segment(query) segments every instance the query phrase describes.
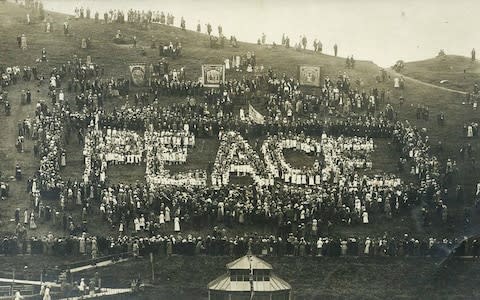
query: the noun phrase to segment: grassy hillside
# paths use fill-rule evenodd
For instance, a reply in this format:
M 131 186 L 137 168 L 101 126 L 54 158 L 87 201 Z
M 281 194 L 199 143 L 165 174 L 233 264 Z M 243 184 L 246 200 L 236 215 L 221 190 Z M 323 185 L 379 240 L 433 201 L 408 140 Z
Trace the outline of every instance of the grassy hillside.
M 155 62 L 159 60 L 158 50 L 150 49 L 152 37 L 159 43 L 164 44 L 178 40 L 183 45 L 183 55 L 171 62 L 172 67 L 179 66 L 187 66 L 187 77 L 194 79 L 200 77 L 201 65 L 207 63 L 223 63 L 223 59 L 230 58 L 234 55 L 244 55 L 248 51 L 254 51 L 259 65 L 273 66 L 276 72 L 289 74 L 295 76 L 298 64 L 305 64 L 322 65 L 323 73 L 335 77 L 339 71 L 343 71 L 344 59 L 325 55 L 316 54 L 311 51 L 295 51 L 294 49 L 276 48 L 243 43 L 239 42 L 239 48 L 234 48 L 227 46 L 223 49 L 210 49 L 208 35 L 189 31 L 183 31 L 179 28 L 163 25 L 151 25 L 148 30 L 128 24 L 97 24 L 92 20 L 70 20 L 71 30 L 71 36 L 63 36 L 63 23 L 69 18 L 65 15 L 49 13 L 53 21 L 54 33 L 45 33 L 43 24 L 38 21 L 34 24 L 26 25 L 26 10 L 10 4 L 4 4 L 8 9 L 8 15 L 2 16 L 2 36 L 5 42 L 0 47 L 0 51 L 5 54 L 0 57 L 0 64 L 8 64 L 12 62 L 22 65 L 30 65 L 35 59 L 40 57 L 41 49 L 46 47 L 49 58 L 49 64 L 53 65 L 66 62 L 75 54 L 84 58 L 90 54 L 94 62 L 106 66 L 107 74 L 116 76 L 127 75 L 128 64 L 134 62 Z M 348 73 L 354 78 L 362 77 L 367 85 L 372 84 L 379 68 L 374 63 L 358 61 L 356 69 Z M 128 45 L 118 45 L 111 42 L 118 29 L 128 38 L 136 36 L 138 41 L 137 49 L 133 49 Z M 16 35 L 26 33 L 30 48 L 20 56 L 18 51 L 11 51 L 15 44 Z M 81 39 L 88 37 L 92 38 L 92 48 L 87 50 L 80 49 Z M 145 47 L 147 54 L 144 58 L 139 54 L 139 47 Z M 243 74 L 235 74 L 236 78 Z
M 480 64 L 478 60 L 474 62 L 468 57 L 449 55 L 445 56 L 438 56 L 431 59 L 406 63 L 405 68 L 401 73 L 405 75 L 423 81 L 437 85 L 469 92 L 472 90 L 474 83 L 480 83 Z M 441 85 L 441 80 L 449 80 Z
M 380 68 L 371 62 L 358 61 L 354 70 L 345 69 L 345 59 L 316 53 L 309 51 L 298 51 L 281 47 L 262 46 L 240 42 L 238 48 L 231 47 L 228 42 L 224 49 L 210 49 L 208 35 L 164 25 L 151 25 L 149 29 L 141 28 L 137 25 L 125 24 L 104 24 L 96 23 L 92 20 L 74 20 L 65 15 L 54 13 L 47 13 L 53 24 L 53 32 L 46 33 L 44 24 L 40 22 L 37 15 L 26 9 L 10 3 L 5 3 L 0 11 L 3 22 L 0 32 L 0 39 L 6 42 L 0 44 L 0 65 L 36 65 L 40 71 L 47 72 L 52 68 L 71 60 L 74 54 L 85 60 L 89 54 L 94 62 L 105 67 L 106 78 L 128 76 L 128 65 L 133 62 L 156 63 L 160 58 L 157 50 L 150 48 L 152 38 L 159 44 L 165 44 L 178 39 L 182 44 L 183 50 L 182 56 L 175 59 L 167 58 L 171 68 L 185 67 L 188 80 L 196 80 L 201 75 L 201 65 L 207 63 L 222 63 L 225 58 L 230 58 L 234 55 L 244 55 L 249 51 L 255 52 L 258 65 L 263 65 L 265 69 L 272 67 L 277 74 L 285 73 L 289 76 L 296 77 L 297 66 L 301 64 L 318 65 L 322 66 L 322 74 L 334 79 L 340 74 L 348 74 L 352 79 L 352 84 L 361 89 L 369 90 L 374 84 Z M 11 140 L 4 145 L 4 151 L 0 152 L 5 158 L 0 163 L 0 168 L 7 174 L 12 174 L 16 161 L 24 168 L 24 172 L 28 177 L 37 168 L 38 162 L 29 154 L 19 154 L 14 151 L 15 133 L 16 122 L 28 116 L 32 111 L 32 107 L 18 105 L 20 91 L 27 86 L 21 84 L 8 88 L 12 105 L 12 117 L 0 119 L 5 125 L 0 131 Z M 28 195 L 24 192 L 24 182 L 11 182 L 12 194 L 24 200 L 9 204 L 8 210 L 0 216 L 4 224 L 8 224 L 8 230 L 13 230 L 13 225 L 10 221 L 16 204 L 21 210 L 29 206 Z M 79 178 L 83 168 L 83 157 L 75 142 L 67 146 L 68 167 L 63 174 L 66 178 Z M 207 142 L 206 148 L 190 157 L 191 160 L 206 157 L 203 164 L 214 159 L 218 142 Z M 127 45 L 118 45 L 111 42 L 118 29 L 127 39 L 136 36 L 138 41 L 137 48 Z M 34 103 L 40 99 L 48 99 L 46 85 L 38 86 L 32 85 L 27 87 L 34 91 Z M 25 52 L 17 48 L 16 37 L 23 33 L 27 34 L 28 48 Z M 162 97 L 160 101 L 164 105 L 185 101 L 181 97 Z M 253 75 L 241 72 L 229 71 L 226 79 L 240 78 Z M 92 38 L 92 47 L 86 50 L 80 48 L 82 38 Z M 48 63 L 33 63 L 40 57 L 43 47 L 47 50 Z M 107 109 L 111 109 L 125 100 L 115 99 L 106 104 Z M 63 34 L 63 24 L 67 20 L 71 27 L 69 37 Z M 142 172 L 141 168 L 136 168 L 133 173 L 133 180 L 140 177 Z M 26 25 L 26 13 L 32 14 L 33 24 Z M 37 234 L 53 228 L 40 227 Z M 142 56 L 140 52 L 141 47 L 145 49 L 146 55 Z M 26 147 L 30 152 L 31 142 L 27 141 Z M 73 102 L 74 93 L 66 96 Z M 387 88 L 388 84 L 383 84 L 378 88 Z M 407 222 L 404 231 L 409 227 Z
M 479 138 L 467 139 L 461 135 L 464 122 L 479 122 L 478 112 L 466 105 L 462 105 L 462 95 L 408 81 L 404 90 L 394 90 L 391 77 L 387 82 L 377 84 L 375 80 L 380 68 L 370 61 L 358 61 L 354 70 L 345 69 L 345 59 L 311 52 L 241 43 L 239 48 L 210 49 L 207 35 L 162 25 L 153 25 L 148 30 L 126 24 L 97 24 L 92 20 L 69 20 L 72 35 L 64 37 L 62 25 L 69 16 L 52 13 L 54 33 L 46 33 L 37 16 L 33 16 L 34 24 L 25 24 L 27 10 L 10 3 L 0 3 L 0 65 L 31 65 L 40 57 L 42 48 L 46 48 L 49 61 L 38 65 L 40 71 L 44 72 L 69 60 L 75 55 L 84 58 L 90 54 L 94 62 L 104 66 L 107 77 L 127 76 L 127 65 L 132 62 L 155 62 L 159 60 L 158 50 L 149 49 L 152 37 L 159 43 L 167 43 L 177 38 L 183 44 L 183 55 L 176 59 L 168 59 L 172 68 L 185 66 L 188 79 L 195 80 L 200 74 L 200 66 L 205 63 L 221 63 L 224 59 L 254 51 L 259 65 L 273 68 L 275 72 L 296 76 L 296 69 L 299 64 L 321 65 L 323 76 L 334 78 L 343 73 L 349 75 L 355 88 L 368 90 L 374 87 L 387 90 L 401 120 L 408 120 L 420 128 L 426 128 L 432 144 L 432 152 L 440 157 L 443 163 L 447 158 L 458 159 L 459 174 L 448 187 L 448 204 L 453 226 L 435 226 L 424 228 L 420 225 L 419 208 L 414 209 L 410 214 L 396 218 L 389 223 L 367 227 L 337 227 L 334 232 L 349 235 L 379 235 L 386 231 L 393 233 L 408 232 L 412 235 L 457 236 L 475 232 L 479 223 L 476 213 L 472 218 L 473 225 L 465 233 L 462 224 L 463 209 L 473 205 L 472 195 L 480 174 L 478 165 L 474 169 L 470 160 L 461 161 L 458 154 L 459 145 L 472 143 L 476 160 L 480 159 Z M 432 280 L 438 269 L 436 259 L 326 259 L 290 258 L 269 258 L 278 274 L 292 284 L 299 299 L 341 298 L 474 298 L 479 296 L 476 282 L 479 264 L 471 261 L 455 263 L 450 275 L 442 275 L 440 281 Z M 224 271 L 224 264 L 232 258 L 198 258 L 175 257 L 167 259 L 158 259 L 156 263 L 157 288 L 147 293 L 150 299 L 168 298 L 189 299 L 206 296 L 205 285 Z M 7 117 L 0 111 L 0 170 L 7 176 L 13 175 L 16 162 L 21 165 L 26 176 L 30 176 L 38 166 L 38 161 L 33 158 L 31 141 L 26 142 L 26 153 L 17 153 L 15 149 L 16 123 L 32 115 L 34 106 L 39 99 L 48 99 L 46 86 L 29 81 L 8 88 L 13 116 Z M 439 85 L 439 80 L 448 79 L 451 88 L 469 90 L 473 82 L 478 80 L 478 63 L 471 64 L 468 58 L 447 56 L 420 62 L 407 63 L 404 74 L 423 81 Z M 12 195 L 1 207 L 0 218 L 2 231 L 12 232 L 15 226 L 10 221 L 17 206 L 22 210 L 30 206 L 30 199 L 25 190 L 25 183 L 12 180 L 10 186 Z M 133 274 L 141 273 L 148 278 L 149 262 L 143 261 L 117 266 L 102 272 L 108 284 L 125 286 Z M 24 263 L 53 265 L 60 261 L 49 258 L 26 257 L 17 259 L 0 258 L 1 269 L 22 268 Z M 82 155 L 76 144 L 70 144 L 67 149 L 70 168 L 64 175 L 73 178 L 83 171 Z M 112 43 L 112 39 L 118 29 L 128 37 L 137 35 L 138 49 Z M 34 103 L 30 106 L 21 106 L 18 101 L 21 90 L 27 88 L 34 91 Z M 417 104 L 430 107 L 430 120 L 415 120 Z M 41 234 L 50 231 L 61 233 L 58 225 L 40 224 L 39 229 L 30 235 Z M 23 33 L 28 37 L 29 50 L 22 51 L 17 47 L 16 36 Z M 392 167 L 391 153 L 385 144 L 383 153 L 378 153 L 378 160 Z M 457 184 L 465 185 L 465 196 L 464 202 L 456 202 L 455 189 Z M 210 148 L 199 151 L 194 158 L 215 157 L 207 151 L 216 152 L 213 142 Z M 446 112 L 446 126 L 438 126 L 434 117 L 441 112 Z M 92 49 L 80 50 L 81 38 L 92 38 Z M 180 98 L 161 98 L 163 104 L 185 101 Z M 245 73 L 229 72 L 227 78 L 241 78 Z M 122 102 L 116 99 L 106 104 L 110 109 Z M 406 103 L 400 108 L 398 100 L 403 95 Z M 107 232 L 104 227 L 98 226 L 95 233 Z M 146 56 L 139 55 L 141 46 L 145 48 Z M 117 170 L 119 174 L 126 174 L 130 170 Z M 463 69 L 467 70 L 467 78 L 463 80 Z M 443 150 L 439 151 L 438 142 L 442 142 Z M 67 96 L 72 101 L 74 94 Z
M 298 51 L 281 47 L 261 46 L 253 44 L 241 43 L 239 48 L 226 47 L 222 49 L 210 49 L 207 35 L 164 25 L 151 25 L 149 29 L 129 24 L 104 24 L 96 23 L 92 20 L 71 20 L 69 16 L 50 12 L 47 17 L 52 19 L 53 33 L 44 33 L 44 24 L 38 21 L 38 16 L 22 7 L 9 3 L 1 5 L 0 15 L 2 19 L 0 30 L 0 54 L 0 64 L 9 65 L 33 65 L 35 60 L 40 57 L 42 47 L 47 50 L 48 63 L 37 63 L 39 69 L 45 72 L 51 68 L 70 60 L 75 54 L 84 59 L 90 54 L 94 62 L 104 66 L 107 76 L 127 76 L 128 64 L 132 62 L 144 62 L 151 63 L 159 60 L 158 50 L 150 49 L 152 37 L 159 43 L 164 44 L 177 39 L 183 44 L 183 55 L 176 59 L 167 59 L 173 68 L 185 66 L 188 79 L 195 80 L 200 74 L 201 65 L 205 63 L 221 63 L 224 59 L 254 51 L 257 58 L 257 64 L 295 77 L 298 64 L 321 65 L 323 76 L 335 78 L 340 74 L 347 74 L 356 88 L 368 90 L 374 87 L 387 90 L 391 102 L 397 110 L 401 120 L 407 119 L 419 127 L 426 128 L 432 143 L 432 151 L 444 161 L 450 157 L 458 160 L 458 149 L 461 144 L 471 143 L 474 149 L 478 148 L 478 139 L 467 139 L 461 135 L 464 122 L 478 121 L 477 113 L 468 106 L 461 104 L 463 96 L 431 87 L 408 81 L 404 90 L 393 89 L 392 77 L 384 83 L 376 83 L 375 78 L 379 73 L 380 68 L 370 61 L 358 61 L 354 70 L 345 68 L 345 59 L 316 53 L 309 51 Z M 34 102 L 40 99 L 47 99 L 47 87 L 29 83 L 20 84 L 8 89 L 12 105 L 12 117 L 0 119 L 1 124 L 0 133 L 9 140 L 0 147 L 0 167 L 6 175 L 12 175 L 16 161 L 22 165 L 25 174 L 29 175 L 33 173 L 39 163 L 31 156 L 31 142 L 27 140 L 27 153 L 17 154 L 14 149 L 16 123 L 32 114 L 32 107 L 17 105 L 21 89 L 30 88 L 34 93 Z M 470 160 L 464 162 L 457 161 L 461 172 L 465 171 L 472 176 L 459 176 L 452 184 L 449 195 L 453 198 L 447 203 L 454 223 L 462 223 L 463 207 L 472 205 L 472 198 L 466 197 L 466 203 L 458 203 L 454 201 L 456 183 L 465 185 L 467 195 L 471 195 L 479 174 L 478 167 L 473 169 Z M 13 215 L 14 205 L 22 209 L 29 206 L 28 197 L 24 190 L 24 183 L 11 182 L 12 194 L 23 200 L 19 202 L 9 203 L 9 208 L 1 215 L 1 220 L 6 224 Z M 443 70 L 432 62 L 455 65 L 457 59 L 467 65 L 466 59 L 446 56 L 445 61 L 438 57 L 420 64 L 431 68 L 421 74 L 426 82 L 436 82 L 434 73 Z M 80 173 L 83 167 L 81 154 L 75 144 L 70 144 L 67 150 L 73 166 L 65 175 L 74 177 Z M 137 36 L 139 46 L 135 49 L 128 45 L 113 44 L 112 39 L 118 29 L 127 37 Z M 416 120 L 416 107 L 419 103 L 430 108 L 430 121 Z M 25 32 L 28 39 L 29 48 L 24 52 L 17 48 L 16 36 Z M 446 125 L 442 127 L 437 125 L 435 118 L 440 111 L 446 113 Z M 81 39 L 87 37 L 92 38 L 92 48 L 86 50 L 80 49 Z M 415 227 L 416 220 L 405 219 L 405 225 L 397 228 L 399 232 Z M 166 97 L 161 99 L 161 103 L 168 104 L 185 100 L 180 98 Z M 63 34 L 62 25 L 67 19 L 71 27 L 69 37 Z M 245 73 L 230 71 L 227 75 L 227 79 L 244 77 Z M 118 106 L 122 100 L 115 99 L 107 103 L 107 108 Z M 26 25 L 26 13 L 32 13 L 33 24 Z M 405 105 L 400 108 L 398 100 L 402 95 L 406 100 Z M 441 152 L 436 148 L 437 142 L 442 142 L 444 148 Z M 425 234 L 429 234 L 439 229 L 426 228 Z M 140 55 L 140 47 L 145 47 L 146 56 Z M 449 234 L 461 234 L 456 229 Z M 73 95 L 67 95 L 67 99 L 73 100 Z M 408 63 L 405 72 L 412 67 Z M 475 155 L 476 159 L 480 158 L 476 150 Z M 357 228 L 347 230 L 354 232 Z M 390 155 L 386 150 L 384 155 Z
M 226 47 L 222 49 L 210 49 L 207 35 L 164 25 L 151 25 L 149 29 L 129 24 L 104 24 L 96 23 L 92 20 L 71 20 L 69 16 L 50 12 L 47 17 L 52 19 L 53 33 L 45 33 L 44 26 L 35 14 L 11 3 L 1 5 L 0 15 L 2 19 L 0 51 L 0 64 L 9 65 L 33 65 L 35 60 L 40 57 L 42 47 L 47 50 L 48 62 L 36 64 L 44 72 L 69 60 L 75 55 L 84 59 L 90 54 L 94 63 L 104 66 L 106 75 L 114 77 L 127 76 L 128 64 L 132 62 L 144 62 L 151 63 L 159 60 L 158 50 L 150 49 L 152 37 L 159 43 L 164 44 L 177 39 L 183 44 L 183 55 L 176 59 L 167 59 L 172 68 L 185 66 L 188 79 L 195 80 L 200 75 L 201 65 L 205 63 L 221 63 L 224 58 L 229 58 L 235 55 L 243 55 L 248 51 L 254 51 L 257 58 L 257 64 L 295 78 L 298 64 L 321 65 L 323 75 L 334 79 L 340 74 L 347 74 L 356 88 L 367 91 L 374 87 L 387 90 L 391 102 L 397 110 L 401 120 L 407 119 L 419 127 L 426 128 L 431 139 L 433 152 L 441 157 L 443 161 L 450 157 L 458 159 L 458 149 L 461 144 L 471 143 L 474 149 L 478 148 L 478 139 L 466 139 L 461 135 L 464 122 L 478 121 L 477 113 L 468 106 L 462 105 L 462 97 L 457 94 L 408 81 L 404 90 L 393 89 L 392 77 L 384 83 L 376 83 L 375 77 L 379 74 L 380 68 L 370 61 L 358 61 L 354 70 L 345 68 L 345 59 L 316 53 L 309 51 L 298 51 L 281 47 L 263 46 L 241 42 L 239 48 Z M 32 174 L 39 163 L 31 156 L 31 142 L 27 141 L 27 152 L 19 154 L 14 149 L 16 123 L 32 114 L 32 107 L 18 105 L 20 89 L 29 88 L 34 92 L 34 103 L 39 99 L 47 99 L 47 87 L 29 84 L 20 84 L 8 89 L 12 105 L 12 117 L 0 119 L 1 124 L 0 133 L 9 140 L 0 147 L 0 167 L 7 176 L 13 174 L 15 163 L 20 163 L 26 175 Z M 468 172 L 471 176 L 459 176 L 452 184 L 450 191 L 451 201 L 447 202 L 454 223 L 462 224 L 463 207 L 472 205 L 472 198 L 466 197 L 466 203 L 458 203 L 454 201 L 456 183 L 465 184 L 466 194 L 470 196 L 479 175 L 478 168 L 472 168 L 470 161 L 458 162 L 460 170 Z M 8 225 L 16 205 L 21 209 L 29 206 L 29 196 L 25 193 L 24 182 L 11 182 L 12 194 L 23 200 L 7 204 L 7 209 L 1 215 L 2 222 Z M 67 155 L 71 164 L 64 176 L 77 177 L 83 168 L 81 153 L 76 144 L 69 144 Z M 135 49 L 128 45 L 117 45 L 111 41 L 118 29 L 127 37 L 137 36 L 139 46 Z M 396 232 L 410 231 L 418 227 L 416 218 L 409 217 L 403 220 L 397 220 L 400 226 L 395 225 Z M 418 103 L 430 107 L 430 121 L 416 120 L 415 115 Z M 17 48 L 16 36 L 25 32 L 28 39 L 29 48 L 24 52 Z M 436 124 L 435 116 L 442 111 L 446 113 L 446 125 L 441 127 Z M 92 49 L 80 50 L 81 38 L 92 38 Z M 346 228 L 346 232 L 353 233 L 366 230 L 365 235 L 369 232 L 381 232 L 383 228 L 364 229 Z M 426 82 L 435 82 L 434 71 L 439 70 L 432 67 L 432 71 L 422 73 Z M 164 105 L 185 100 L 180 98 L 166 97 L 160 100 Z M 246 77 L 245 73 L 230 71 L 226 79 Z M 62 25 L 67 19 L 71 27 L 69 37 L 63 34 Z M 118 106 L 123 100 L 115 99 L 107 103 L 107 108 Z M 429 234 L 444 230 L 437 228 L 422 229 L 422 233 Z M 32 13 L 33 24 L 26 25 L 26 13 Z M 400 108 L 398 100 L 402 95 L 406 100 L 405 105 Z M 444 149 L 439 153 L 436 146 L 440 140 Z M 449 228 L 449 234 L 462 234 L 456 229 Z M 145 47 L 146 56 L 140 55 L 140 47 Z M 73 100 L 73 95 L 67 95 L 67 99 Z M 391 155 L 386 150 L 384 156 Z M 383 159 L 388 165 L 389 159 Z M 39 229 L 40 233 L 48 229 Z M 406 72 L 411 67 L 407 64 Z M 480 156 L 475 152 L 477 160 Z

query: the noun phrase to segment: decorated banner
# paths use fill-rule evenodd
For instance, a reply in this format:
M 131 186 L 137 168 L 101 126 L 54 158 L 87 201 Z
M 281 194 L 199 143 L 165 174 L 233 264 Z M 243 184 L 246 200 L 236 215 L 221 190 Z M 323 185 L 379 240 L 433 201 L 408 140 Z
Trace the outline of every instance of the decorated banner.
M 303 66 L 299 66 L 299 81 L 300 85 L 320 87 L 321 83 L 321 78 L 320 74 L 321 68 L 318 66 L 311 66 L 301 65 Z
M 132 83 L 137 86 L 142 86 L 145 84 L 146 78 L 146 65 L 143 63 L 139 63 L 137 64 L 131 64 L 129 67 L 131 78 Z
M 265 120 L 264 116 L 259 112 L 250 104 L 249 105 L 249 117 L 251 121 L 257 124 L 264 124 Z
M 219 87 L 220 83 L 225 81 L 225 66 L 223 65 L 202 65 L 202 77 L 203 83 L 205 87 Z

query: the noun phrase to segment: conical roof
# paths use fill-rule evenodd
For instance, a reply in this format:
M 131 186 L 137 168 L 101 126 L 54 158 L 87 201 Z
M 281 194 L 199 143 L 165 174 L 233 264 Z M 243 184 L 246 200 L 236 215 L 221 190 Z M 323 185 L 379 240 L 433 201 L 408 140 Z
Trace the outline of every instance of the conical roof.
M 250 265 L 253 270 L 271 270 L 273 269 L 271 265 L 263 260 L 258 258 L 258 257 L 251 255 L 246 255 L 242 257 L 241 257 L 234 261 L 227 264 L 226 267 L 229 269 L 245 269 L 250 270 Z

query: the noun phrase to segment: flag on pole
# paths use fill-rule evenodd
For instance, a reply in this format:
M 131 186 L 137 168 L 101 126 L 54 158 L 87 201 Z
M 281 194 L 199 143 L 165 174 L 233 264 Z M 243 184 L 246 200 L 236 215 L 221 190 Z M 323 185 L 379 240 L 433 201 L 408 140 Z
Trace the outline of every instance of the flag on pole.
M 257 124 L 263 124 L 265 123 L 265 119 L 263 115 L 259 112 L 250 104 L 249 105 L 249 119 L 253 122 Z

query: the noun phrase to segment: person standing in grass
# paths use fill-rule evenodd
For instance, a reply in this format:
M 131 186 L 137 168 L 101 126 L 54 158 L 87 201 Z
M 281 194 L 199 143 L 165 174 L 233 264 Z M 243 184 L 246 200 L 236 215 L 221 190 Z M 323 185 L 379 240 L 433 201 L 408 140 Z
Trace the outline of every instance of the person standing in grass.
M 334 56 L 337 57 L 338 51 L 338 45 L 336 44 L 334 44 Z
M 476 53 L 474 47 L 471 52 L 471 60 L 474 61 L 476 60 Z
M 64 35 L 68 35 L 69 33 L 69 24 L 66 20 L 63 25 L 64 25 Z
M 181 20 L 181 28 L 182 30 L 186 30 L 186 23 L 184 18 L 183 17 L 182 15 Z
M 304 50 L 306 49 L 307 43 L 307 39 L 305 35 L 303 35 L 302 40 L 302 45 Z
M 27 48 L 27 39 L 25 35 L 26 34 L 22 34 L 21 38 L 20 47 L 22 50 L 26 50 Z
M 210 37 L 212 31 L 212 27 L 210 23 L 209 23 L 206 25 L 207 29 L 207 33 Z

